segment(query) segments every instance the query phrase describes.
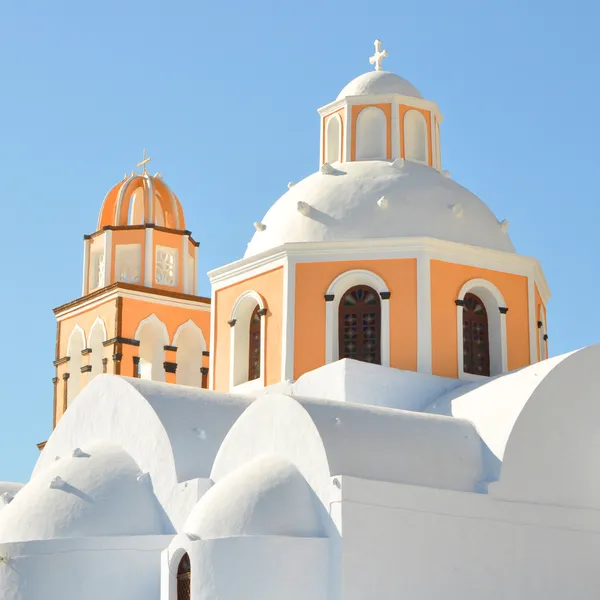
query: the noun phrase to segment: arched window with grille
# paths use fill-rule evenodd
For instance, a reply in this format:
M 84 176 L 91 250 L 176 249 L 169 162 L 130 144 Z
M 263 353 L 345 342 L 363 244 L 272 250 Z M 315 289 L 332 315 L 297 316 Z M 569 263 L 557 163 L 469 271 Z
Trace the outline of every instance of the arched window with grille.
M 479 297 L 468 292 L 464 297 L 463 310 L 463 372 L 483 376 L 490 376 L 490 350 L 488 317 L 485 305 Z
M 259 313 L 260 308 L 257 304 L 251 316 L 249 328 L 249 350 L 248 381 L 251 381 L 259 378 L 261 373 L 261 317 Z
M 177 600 L 191 600 L 191 566 L 189 556 L 186 552 L 179 562 L 177 573 Z
M 339 358 L 349 358 L 375 364 L 381 364 L 381 303 L 379 294 L 369 286 L 359 285 L 346 290 L 340 302 L 338 318 L 339 340 Z

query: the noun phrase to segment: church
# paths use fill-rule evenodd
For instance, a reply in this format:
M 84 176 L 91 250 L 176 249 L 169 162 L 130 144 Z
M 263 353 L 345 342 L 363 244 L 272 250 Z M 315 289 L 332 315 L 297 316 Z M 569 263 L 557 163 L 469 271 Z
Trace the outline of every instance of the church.
M 4 600 L 391 600 L 406 598 L 417 600 L 588 600 L 599 595 L 600 477 L 595 475 L 600 421 L 600 345 L 549 358 L 546 307 L 551 293 L 538 260 L 516 253 L 505 220 L 499 221 L 485 203 L 454 180 L 442 164 L 442 113 L 404 78 L 382 69 L 387 53 L 377 39 L 370 70 L 349 82 L 331 102 L 319 109 L 318 171 L 289 187 L 255 226 L 244 257 L 210 272 L 211 298 L 198 296 L 198 242 L 188 227 L 183 204 L 160 173 L 150 174 L 147 156 L 106 193 L 94 231 L 84 236 L 82 296 L 57 307 L 53 389 L 53 427 L 27 484 L 0 482 L 0 597 Z

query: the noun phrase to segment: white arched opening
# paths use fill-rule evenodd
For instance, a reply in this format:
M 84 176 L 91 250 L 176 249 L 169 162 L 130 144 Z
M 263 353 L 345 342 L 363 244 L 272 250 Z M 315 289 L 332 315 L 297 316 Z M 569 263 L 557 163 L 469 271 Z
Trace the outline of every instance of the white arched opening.
M 263 299 L 256 291 L 247 291 L 237 299 L 232 310 L 229 323 L 231 327 L 230 350 L 230 388 L 248 383 L 252 387 L 264 387 L 265 381 L 266 314 L 267 310 Z M 250 370 L 251 334 L 252 318 L 258 316 L 260 319 L 260 355 L 258 371 L 258 377 L 251 378 Z
M 350 270 L 341 274 L 332 281 L 327 290 L 325 298 L 326 302 L 326 364 L 339 360 L 339 342 L 338 317 L 340 302 L 345 292 L 351 288 L 360 285 L 368 286 L 379 294 L 381 301 L 381 319 L 380 344 L 381 366 L 390 367 L 390 320 L 389 313 L 390 294 L 388 286 L 380 276 L 368 270 Z
M 425 118 L 421 112 L 417 110 L 410 110 L 405 113 L 404 120 L 404 136 L 405 156 L 406 160 L 428 164 L 428 145 L 427 124 Z
M 91 351 L 90 360 L 90 364 L 92 368 L 89 376 L 88 381 L 92 379 L 103 372 L 102 360 L 104 356 L 104 348 L 103 343 L 107 338 L 105 324 L 100 318 L 97 318 L 91 328 L 88 340 L 89 340 L 89 347 Z
M 328 118 L 326 126 L 325 147 L 325 162 L 331 164 L 341 160 L 342 134 L 342 124 L 339 114 L 334 114 Z
M 464 284 L 459 293 L 457 301 L 458 375 L 459 379 L 479 379 L 479 376 L 464 372 L 463 321 L 463 304 L 466 294 L 472 294 L 476 296 L 483 302 L 487 314 L 490 369 L 490 377 L 507 372 L 506 318 L 507 307 L 503 296 L 496 286 L 484 279 L 472 279 Z
M 198 387 L 202 387 L 202 375 L 201 371 L 202 363 L 202 354 L 206 349 L 206 343 L 201 329 L 193 321 L 189 320 L 178 328 L 173 340 L 173 346 L 177 347 L 177 363 L 176 382 L 179 384 Z
M 544 306 L 540 304 L 539 307 L 539 321 L 538 325 L 539 347 L 539 351 L 540 361 L 544 360 L 548 358 L 547 332 L 546 317 L 546 312 Z
M 140 322 L 134 338 L 140 342 L 139 349 L 139 378 L 155 381 L 165 381 L 165 368 L 164 370 L 165 355 L 164 346 L 169 345 L 169 338 L 166 325 L 158 319 L 154 313 Z
M 387 120 L 383 111 L 376 107 L 371 106 L 361 110 L 358 116 L 356 126 L 356 160 L 387 159 Z
M 81 369 L 83 362 L 82 352 L 86 347 L 85 335 L 83 329 L 76 324 L 69 338 L 67 348 L 67 356 L 69 356 L 69 377 L 67 385 L 67 405 L 69 405 L 82 388 L 82 376 Z

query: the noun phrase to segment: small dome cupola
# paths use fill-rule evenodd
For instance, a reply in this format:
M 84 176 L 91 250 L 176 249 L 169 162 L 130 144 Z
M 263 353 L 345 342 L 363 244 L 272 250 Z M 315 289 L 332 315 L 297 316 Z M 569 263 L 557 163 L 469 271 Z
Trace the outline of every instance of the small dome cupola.
M 373 160 L 391 160 L 402 159 L 423 164 L 441 170 L 441 157 L 439 135 L 439 125 L 443 119 L 436 104 L 423 98 L 421 94 L 410 82 L 395 74 L 382 69 L 382 61 L 389 56 L 387 50 L 381 50 L 381 41 L 375 40 L 375 54 L 369 60 L 375 70 L 358 76 L 344 87 L 335 101 L 319 109 L 321 120 L 321 165 L 328 163 Z
M 82 295 L 118 282 L 191 294 L 195 291 L 197 243 L 191 237 L 191 232 L 186 230 L 184 213 L 179 199 L 164 181 L 159 172 L 152 176 L 146 168 L 150 160 L 144 149 L 143 158 L 136 166 L 142 169 L 141 173 L 134 171 L 110 189 L 104 199 L 98 221 L 97 231 L 93 234 L 84 236 L 84 277 Z

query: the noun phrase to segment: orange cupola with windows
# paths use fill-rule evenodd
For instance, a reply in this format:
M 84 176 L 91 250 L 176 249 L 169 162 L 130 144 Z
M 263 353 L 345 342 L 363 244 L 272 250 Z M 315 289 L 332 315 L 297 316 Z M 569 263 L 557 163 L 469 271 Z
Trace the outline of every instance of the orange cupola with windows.
M 187 229 L 181 202 L 159 173 L 151 175 L 146 168 L 150 160 L 144 152 L 143 160 L 136 165 L 142 170 L 127 175 L 106 194 L 101 208 L 96 232 L 84 236 L 82 297 L 55 309 L 57 324 L 54 389 L 54 423 L 59 419 L 80 390 L 98 374 L 108 373 L 207 387 L 210 300 L 197 295 L 197 254 L 199 245 Z

